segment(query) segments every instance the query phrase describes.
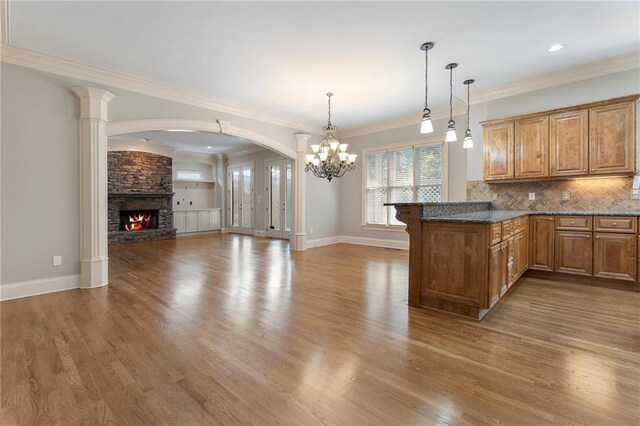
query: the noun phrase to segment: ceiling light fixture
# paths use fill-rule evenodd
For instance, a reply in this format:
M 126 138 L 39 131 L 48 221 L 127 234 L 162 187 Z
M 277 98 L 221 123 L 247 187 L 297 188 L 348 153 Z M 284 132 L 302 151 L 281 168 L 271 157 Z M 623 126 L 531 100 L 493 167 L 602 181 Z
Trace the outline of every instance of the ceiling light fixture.
M 561 44 L 555 44 L 551 46 L 550 46 L 547 51 L 552 53 L 560 50 L 564 48 L 565 46 Z
M 453 88 L 452 77 L 453 69 L 459 65 L 456 63 L 451 63 L 444 67 L 450 71 L 450 98 L 449 102 L 450 110 L 450 118 L 448 122 L 448 126 L 445 138 L 445 142 L 453 142 L 457 141 L 457 137 L 455 129 L 455 122 L 453 119 L 453 112 L 452 108 L 453 96 Z
M 212 146 L 207 146 L 207 149 L 212 149 Z
M 465 131 L 465 135 L 463 143 L 463 148 L 468 149 L 473 148 L 473 141 L 470 128 L 470 85 L 476 81 L 473 79 L 468 79 L 463 82 L 467 87 L 467 127 Z
M 430 116 L 431 112 L 428 106 L 428 51 L 432 49 L 435 45 L 435 42 L 427 42 L 421 45 L 420 49 L 425 52 L 425 105 L 423 110 L 423 114 L 420 129 L 420 133 L 425 134 L 433 132 L 433 127 Z
M 333 134 L 337 128 L 331 122 L 331 98 L 334 94 L 330 92 L 325 95 L 328 97 L 328 120 L 327 125 L 322 128 L 325 133 L 325 136 L 320 144 L 311 144 L 312 154 L 305 155 L 306 163 L 305 172 L 311 171 L 317 178 L 326 178 L 330 183 L 333 178 L 342 177 L 346 172 L 355 170 L 355 162 L 357 155 L 347 153 L 348 144 L 343 144 L 338 141 Z

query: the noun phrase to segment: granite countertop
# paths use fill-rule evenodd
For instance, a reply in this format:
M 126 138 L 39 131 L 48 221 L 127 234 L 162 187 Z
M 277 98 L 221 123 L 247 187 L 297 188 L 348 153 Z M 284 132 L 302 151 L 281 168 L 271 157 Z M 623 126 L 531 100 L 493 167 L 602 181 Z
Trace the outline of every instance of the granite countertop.
M 488 210 L 476 212 L 450 215 L 436 216 L 427 216 L 422 218 L 422 220 L 429 221 L 452 222 L 475 223 L 498 223 L 507 220 L 513 219 L 518 217 L 527 216 L 532 213 L 529 211 L 517 211 L 495 210 Z
M 582 211 L 578 212 L 574 211 L 519 211 L 497 210 L 486 210 L 477 212 L 437 216 L 426 216 L 421 219 L 427 221 L 452 222 L 471 223 L 483 223 L 490 224 L 525 216 L 532 215 L 565 215 L 588 216 L 640 216 L 640 211 L 628 212 L 594 212 Z

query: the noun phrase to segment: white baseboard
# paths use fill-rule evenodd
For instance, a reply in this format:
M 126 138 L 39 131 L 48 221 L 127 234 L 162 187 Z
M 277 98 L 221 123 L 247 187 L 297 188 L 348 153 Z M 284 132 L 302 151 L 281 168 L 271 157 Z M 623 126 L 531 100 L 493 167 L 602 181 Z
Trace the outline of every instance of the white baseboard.
M 253 232 L 253 236 L 258 237 L 265 237 L 266 233 L 265 231 L 259 230 L 254 230 Z
M 0 285 L 0 301 L 3 301 L 32 296 L 62 291 L 80 288 L 80 274 L 75 275 L 71 275 L 56 277 L 6 284 Z
M 401 241 L 385 239 L 362 237 L 347 236 L 341 235 L 343 236 L 336 236 L 316 239 L 307 241 L 307 248 L 311 248 L 318 247 L 340 243 L 352 244 L 387 248 L 409 250 L 409 241 Z
M 361 245 L 396 249 L 409 250 L 409 241 L 404 241 L 384 239 L 364 237 L 344 236 L 340 236 L 340 242 L 344 243 Z
M 219 228 L 218 230 L 202 231 L 189 232 L 179 233 L 176 234 L 176 237 L 179 238 L 191 236 L 201 235 L 212 234 L 220 234 L 221 230 Z
M 329 237 L 310 240 L 307 240 L 307 249 L 317 247 L 335 244 L 342 242 L 340 240 L 341 236 L 332 236 L 334 237 Z

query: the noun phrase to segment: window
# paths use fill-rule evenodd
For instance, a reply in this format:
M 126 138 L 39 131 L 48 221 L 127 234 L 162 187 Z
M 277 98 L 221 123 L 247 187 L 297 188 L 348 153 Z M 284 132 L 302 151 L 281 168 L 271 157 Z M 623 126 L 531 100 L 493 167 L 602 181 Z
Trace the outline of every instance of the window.
M 181 170 L 177 170 L 176 174 L 176 178 L 179 180 L 202 180 L 202 172 L 192 171 Z
M 432 144 L 412 145 L 397 147 L 381 150 L 364 151 L 365 165 L 364 190 L 365 196 L 363 218 L 364 225 L 391 226 L 404 225 L 395 218 L 395 208 L 382 205 L 388 202 L 437 202 L 444 201 L 446 197 L 446 149 L 443 143 Z

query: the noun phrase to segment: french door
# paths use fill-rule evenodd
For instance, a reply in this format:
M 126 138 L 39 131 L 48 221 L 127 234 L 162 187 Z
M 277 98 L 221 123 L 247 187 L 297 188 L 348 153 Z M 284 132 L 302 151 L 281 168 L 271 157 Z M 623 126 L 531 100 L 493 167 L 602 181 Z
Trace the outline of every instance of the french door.
M 252 234 L 253 230 L 253 215 L 254 207 L 253 203 L 254 187 L 254 181 L 253 164 L 245 164 L 228 168 L 228 211 L 229 231 L 234 232 Z
M 265 212 L 266 236 L 274 238 L 279 238 L 288 239 L 291 233 L 292 215 L 292 199 L 293 195 L 292 180 L 292 164 L 291 160 L 282 159 L 280 160 L 271 160 L 266 162 L 266 172 L 265 176 L 266 188 L 266 210 Z

